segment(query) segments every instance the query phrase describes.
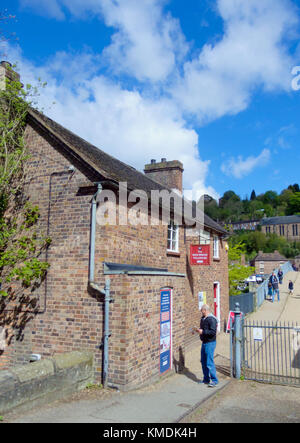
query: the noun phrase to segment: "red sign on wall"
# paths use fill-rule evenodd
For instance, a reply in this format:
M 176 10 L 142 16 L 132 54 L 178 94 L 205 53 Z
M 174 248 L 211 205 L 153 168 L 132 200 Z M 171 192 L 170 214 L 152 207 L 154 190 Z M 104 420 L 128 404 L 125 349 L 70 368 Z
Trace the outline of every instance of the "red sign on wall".
M 191 245 L 190 248 L 190 261 L 191 265 L 210 265 L 210 245 Z

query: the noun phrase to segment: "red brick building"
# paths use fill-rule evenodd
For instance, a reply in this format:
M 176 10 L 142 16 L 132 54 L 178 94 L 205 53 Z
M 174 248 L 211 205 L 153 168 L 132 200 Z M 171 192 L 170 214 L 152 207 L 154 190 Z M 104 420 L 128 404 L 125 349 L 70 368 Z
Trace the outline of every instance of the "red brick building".
M 92 203 L 100 182 L 102 191 L 111 190 L 116 196 L 117 215 L 129 213 L 131 207 L 124 206 L 117 183 L 127 182 L 128 191 L 140 189 L 150 196 L 152 190 L 160 191 L 166 188 L 182 188 L 183 165 L 176 161 L 168 162 L 164 159 L 158 164 L 146 165 L 144 174 L 112 157 L 42 114 L 32 110 L 29 114 L 25 137 L 30 156 L 26 168 L 26 190 L 32 202 L 40 207 L 40 230 L 53 239 L 44 259 L 51 263 L 46 279 L 29 297 L 33 300 L 31 304 L 20 299 L 18 314 L 6 304 L 2 304 L 0 310 L 0 326 L 8 330 L 5 350 L 0 352 L 0 368 L 27 362 L 31 354 L 40 354 L 42 358 L 57 353 L 83 349 L 92 351 L 95 358 L 95 380 L 100 381 L 103 374 L 103 346 L 108 342 L 108 371 L 106 375 L 108 382 L 122 389 L 128 389 L 148 383 L 163 374 L 160 366 L 162 350 L 169 345 L 171 358 L 170 367 L 171 371 L 192 341 L 200 339 L 190 333 L 190 327 L 198 325 L 200 320 L 199 299 L 215 307 L 221 331 L 227 320 L 229 305 L 226 231 L 209 217 L 204 216 L 205 241 L 184 222 L 179 227 L 171 222 L 169 226 L 162 223 L 161 206 L 155 224 L 142 225 L 124 224 L 95 225 L 94 263 L 91 264 Z M 190 246 L 202 244 L 209 250 L 209 264 L 191 264 Z M 170 295 L 169 317 L 169 343 L 162 339 L 162 294 Z M 110 284 L 110 303 L 104 304 L 104 290 L 108 277 Z M 105 309 L 109 309 L 109 332 L 105 335 L 104 326 Z M 147 207 L 144 217 L 149 220 L 151 207 Z
M 260 250 L 259 253 L 253 260 L 252 259 L 251 266 L 255 267 L 256 273 L 257 274 L 270 274 L 276 269 L 288 261 L 288 260 L 277 251 L 276 251 L 272 253 L 264 253 Z

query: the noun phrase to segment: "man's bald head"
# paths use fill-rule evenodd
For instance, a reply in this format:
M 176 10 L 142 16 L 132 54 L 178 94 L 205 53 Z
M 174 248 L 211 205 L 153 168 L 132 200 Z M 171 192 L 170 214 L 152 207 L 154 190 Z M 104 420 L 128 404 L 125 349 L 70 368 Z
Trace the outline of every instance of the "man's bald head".
M 204 317 L 205 317 L 210 313 L 210 309 L 209 305 L 205 304 L 201 307 L 201 312 Z

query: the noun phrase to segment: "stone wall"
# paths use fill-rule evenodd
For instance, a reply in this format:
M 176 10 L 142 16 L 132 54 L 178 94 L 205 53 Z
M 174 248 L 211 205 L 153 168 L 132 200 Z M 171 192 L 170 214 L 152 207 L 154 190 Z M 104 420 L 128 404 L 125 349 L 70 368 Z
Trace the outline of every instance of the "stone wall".
M 67 395 L 78 391 L 85 388 L 88 383 L 92 382 L 94 376 L 93 359 L 92 354 L 85 352 L 74 352 L 57 355 L 50 359 L 44 359 L 37 362 L 24 365 L 16 366 L 8 370 L 4 370 L 0 371 L 0 414 L 2 415 L 10 411 L 16 411 L 27 410 L 30 408 L 37 407 L 62 398 Z

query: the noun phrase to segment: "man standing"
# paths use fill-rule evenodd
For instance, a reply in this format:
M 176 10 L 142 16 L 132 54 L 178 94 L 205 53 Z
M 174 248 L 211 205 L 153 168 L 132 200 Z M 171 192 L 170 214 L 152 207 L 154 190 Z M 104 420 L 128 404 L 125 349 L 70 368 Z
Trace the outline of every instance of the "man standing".
M 278 303 L 280 300 L 279 285 L 278 280 L 275 274 L 275 272 L 273 272 L 271 276 L 269 281 L 271 282 L 273 290 L 272 301 L 273 302 L 274 302 L 275 294 L 277 294 Z
M 217 385 L 218 381 L 214 360 L 214 354 L 216 346 L 217 324 L 217 319 L 210 313 L 210 309 L 208 305 L 203 305 L 201 309 L 202 317 L 200 323 L 200 329 L 196 329 L 200 336 L 202 342 L 201 353 L 201 361 L 203 373 L 203 380 L 201 383 L 207 384 L 209 387 L 213 387 Z

